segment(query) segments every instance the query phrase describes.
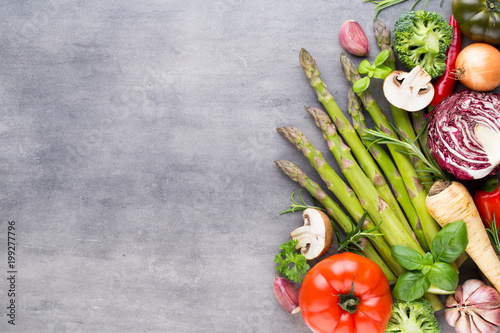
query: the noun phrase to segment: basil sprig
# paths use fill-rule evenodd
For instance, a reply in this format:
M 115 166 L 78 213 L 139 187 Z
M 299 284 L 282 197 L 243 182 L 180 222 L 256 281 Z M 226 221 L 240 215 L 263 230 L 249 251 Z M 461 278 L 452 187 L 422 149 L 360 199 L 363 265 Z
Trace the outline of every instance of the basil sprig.
M 424 255 L 408 247 L 396 245 L 391 247 L 391 252 L 394 259 L 403 267 L 408 270 L 399 277 L 394 288 L 393 293 L 394 297 L 406 301 L 412 301 L 421 297 L 432 285 L 444 291 L 454 292 L 458 285 L 458 273 L 450 263 L 456 260 L 465 250 L 468 244 L 468 236 L 465 222 L 461 221 L 455 221 L 442 228 L 434 238 L 432 242 L 432 250 Z
M 370 82 L 370 78 L 374 77 L 380 79 L 385 79 L 393 70 L 389 67 L 382 64 L 387 60 L 391 53 L 390 50 L 384 50 L 379 53 L 376 57 L 373 64 L 372 64 L 366 59 L 362 61 L 359 65 L 358 70 L 359 74 L 367 74 L 367 76 L 363 77 L 355 82 L 353 86 L 353 91 L 357 93 L 364 91 L 369 88 Z

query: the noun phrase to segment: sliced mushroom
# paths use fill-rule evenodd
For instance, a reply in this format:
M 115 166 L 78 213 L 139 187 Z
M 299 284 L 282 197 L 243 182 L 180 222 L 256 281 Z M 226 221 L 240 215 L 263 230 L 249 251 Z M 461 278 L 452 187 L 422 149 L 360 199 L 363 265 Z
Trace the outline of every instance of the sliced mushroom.
M 333 229 L 330 220 L 327 215 L 321 211 L 316 209 L 308 208 L 303 213 L 304 225 L 291 232 L 291 236 L 294 240 L 298 240 L 297 249 L 301 248 L 301 252 L 304 257 L 309 260 L 317 258 L 326 253 L 331 247 L 333 239 Z
M 388 75 L 384 80 L 383 89 L 386 99 L 393 105 L 401 109 L 411 112 L 419 111 L 428 106 L 434 97 L 434 88 L 431 82 L 432 77 L 420 66 L 417 66 L 409 72 L 395 71 Z

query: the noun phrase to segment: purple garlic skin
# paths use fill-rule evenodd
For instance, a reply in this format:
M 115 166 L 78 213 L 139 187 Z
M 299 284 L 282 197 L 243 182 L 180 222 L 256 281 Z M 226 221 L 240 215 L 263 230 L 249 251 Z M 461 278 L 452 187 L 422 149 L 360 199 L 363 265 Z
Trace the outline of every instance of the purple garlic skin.
M 367 56 L 369 53 L 369 43 L 366 35 L 359 24 L 353 20 L 346 20 L 342 25 L 339 32 L 339 41 L 342 47 L 347 51 L 352 54 L 356 56 Z
M 445 303 L 446 308 L 444 314 L 446 320 L 448 324 L 454 327 L 457 333 L 495 333 L 500 326 L 500 295 L 495 288 L 484 284 L 481 280 L 471 279 L 466 281 L 463 285 L 459 285 L 454 295 L 449 295 Z
M 299 290 L 295 284 L 287 279 L 279 277 L 275 274 L 273 287 L 275 295 L 278 301 L 285 311 L 291 314 L 295 314 L 300 312 L 299 302 L 298 300 Z

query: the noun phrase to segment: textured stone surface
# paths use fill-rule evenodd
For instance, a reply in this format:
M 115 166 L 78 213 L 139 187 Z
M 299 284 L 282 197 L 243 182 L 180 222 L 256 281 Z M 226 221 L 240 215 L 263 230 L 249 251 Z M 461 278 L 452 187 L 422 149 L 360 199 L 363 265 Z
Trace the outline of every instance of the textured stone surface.
M 3 1 L 0 17 L 0 174 L 0 233 L 5 241 L 8 221 L 16 221 L 16 326 L 7 324 L 7 277 L 6 241 L 2 242 L 0 265 L 0 332 L 309 332 L 299 315 L 289 316 L 278 305 L 272 291 L 274 255 L 291 230 L 302 223 L 299 215 L 277 216 L 289 203 L 289 196 L 298 187 L 273 165 L 274 159 L 290 159 L 319 180 L 296 149 L 274 131 L 279 125 L 299 126 L 320 149 L 326 150 L 319 132 L 302 107 L 320 106 L 299 65 L 298 52 L 303 46 L 315 57 L 324 78 L 341 107 L 345 110 L 347 85 L 338 64 L 341 49 L 337 40 L 337 30 L 346 18 L 359 21 L 370 39 L 372 57 L 378 53 L 371 29 L 374 5 L 357 1 L 251 1 L 235 0 L 141 1 L 51 0 L 47 1 Z M 411 1 L 381 13 L 379 17 L 391 26 L 396 17 L 411 7 Z M 426 8 L 450 16 L 449 0 L 439 9 L 439 1 L 430 1 Z

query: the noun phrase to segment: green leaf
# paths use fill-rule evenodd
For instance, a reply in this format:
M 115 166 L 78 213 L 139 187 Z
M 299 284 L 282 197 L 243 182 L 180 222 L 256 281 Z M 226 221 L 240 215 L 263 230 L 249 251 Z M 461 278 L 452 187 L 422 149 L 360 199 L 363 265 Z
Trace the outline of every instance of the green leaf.
M 301 281 L 306 273 L 310 268 L 305 257 L 301 253 L 297 253 L 295 247 L 298 243 L 298 240 L 291 240 L 279 246 L 282 251 L 277 254 L 274 261 L 279 265 L 275 269 L 282 275 L 291 280 L 295 282 Z
M 391 253 L 393 258 L 403 267 L 408 270 L 421 270 L 423 266 L 424 258 L 420 253 L 410 248 L 405 246 L 396 245 L 391 247 Z
M 366 90 L 369 86 L 370 82 L 370 78 L 368 77 L 364 77 L 354 83 L 353 86 L 353 91 L 356 93 L 360 93 Z
M 391 68 L 387 66 L 381 65 L 374 70 L 373 75 L 376 78 L 381 79 L 385 79 L 392 71 L 392 69 Z
M 430 283 L 429 279 L 420 272 L 416 271 L 409 271 L 402 274 L 398 279 L 394 287 L 393 292 L 393 296 L 398 299 L 405 301 L 412 301 L 419 298 L 423 296 L 425 292 L 429 289 L 431 283 Z
M 371 72 L 373 69 L 371 65 L 367 60 L 362 60 L 358 68 L 358 72 L 361 74 L 365 74 Z
M 427 276 L 430 282 L 435 286 L 441 289 L 448 291 L 454 291 L 458 286 L 459 276 L 455 269 L 449 264 L 444 262 L 436 262 L 431 268 Z
M 468 237 L 466 224 L 462 221 L 456 221 L 451 223 L 450 223 L 440 230 L 434 238 L 432 242 L 432 253 L 436 262 L 440 261 L 450 263 L 456 260 L 465 250 L 468 244 Z
M 385 51 L 381 51 L 376 57 L 374 61 L 374 66 L 377 67 L 381 65 L 387 60 L 391 53 L 390 50 L 383 50 Z
M 426 265 L 432 265 L 434 263 L 434 259 L 433 255 L 429 252 L 427 252 L 424 256 L 423 264 Z

